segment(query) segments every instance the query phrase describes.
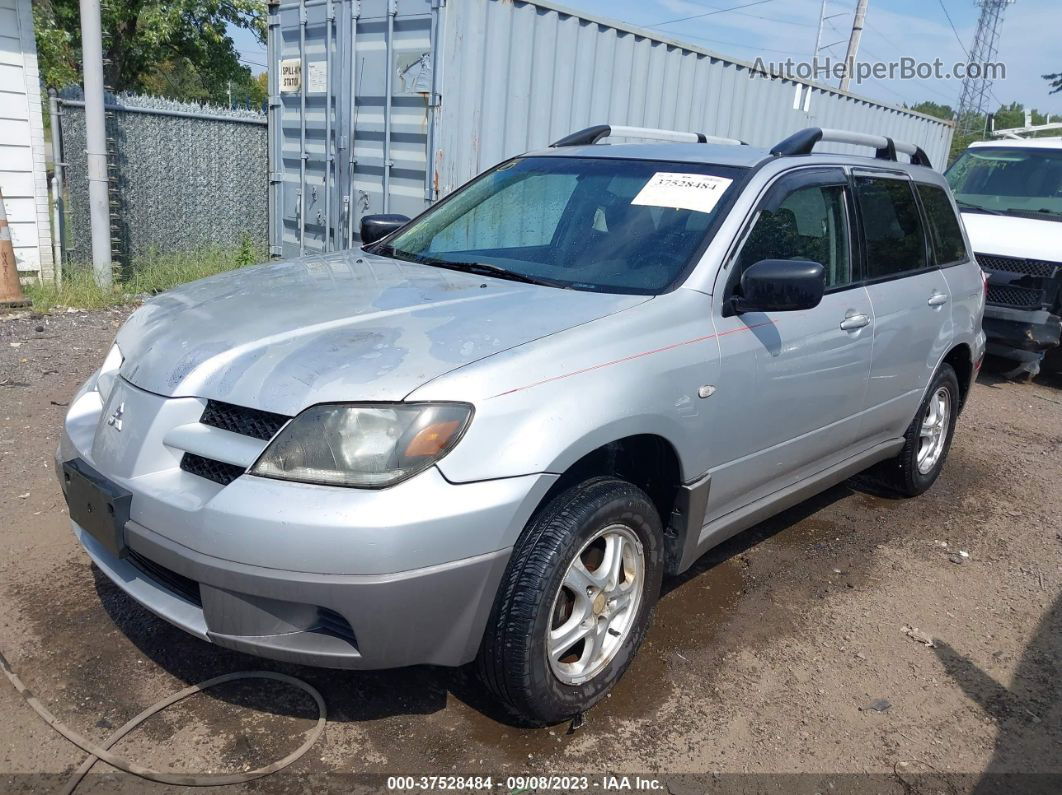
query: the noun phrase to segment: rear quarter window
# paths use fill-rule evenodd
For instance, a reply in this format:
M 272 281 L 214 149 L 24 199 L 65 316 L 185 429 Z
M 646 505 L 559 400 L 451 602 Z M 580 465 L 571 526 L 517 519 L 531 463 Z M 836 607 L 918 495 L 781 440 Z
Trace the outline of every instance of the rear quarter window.
M 916 189 L 924 207 L 931 232 L 931 242 L 937 264 L 942 266 L 966 260 L 968 256 L 960 224 L 946 191 L 939 186 L 920 183 L 916 183 Z
M 924 229 L 911 184 L 908 180 L 879 177 L 857 176 L 854 180 L 855 193 L 859 206 L 866 253 L 866 277 L 871 280 L 893 277 L 901 274 L 923 270 L 929 267 Z

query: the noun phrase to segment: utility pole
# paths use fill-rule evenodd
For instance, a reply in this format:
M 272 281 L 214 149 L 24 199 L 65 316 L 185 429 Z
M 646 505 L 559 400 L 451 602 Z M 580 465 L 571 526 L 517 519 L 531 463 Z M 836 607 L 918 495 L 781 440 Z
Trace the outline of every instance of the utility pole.
M 83 48 L 83 74 L 85 109 L 87 170 L 89 198 L 92 262 L 95 280 L 101 288 L 110 289 L 113 281 L 107 159 L 101 16 L 99 0 L 80 0 L 81 33 Z
M 998 41 L 1005 10 L 1015 0 L 976 0 L 981 9 L 973 45 L 968 54 L 970 63 L 982 67 L 976 78 L 968 74 L 964 79 L 958 108 L 956 137 L 961 140 L 984 133 L 984 122 L 981 117 L 987 112 L 991 98 L 992 77 L 983 69 L 984 65 L 995 60 L 998 49 Z
M 817 28 L 817 32 L 815 46 L 813 53 L 812 63 L 814 64 L 817 58 L 821 48 L 821 44 L 823 28 L 824 23 L 826 18 L 827 0 L 822 0 L 820 10 L 820 14 Z
M 858 51 L 865 20 L 866 13 L 869 0 L 859 0 L 855 12 L 851 34 L 845 59 L 846 71 L 840 83 L 840 90 L 844 91 L 848 90 Z

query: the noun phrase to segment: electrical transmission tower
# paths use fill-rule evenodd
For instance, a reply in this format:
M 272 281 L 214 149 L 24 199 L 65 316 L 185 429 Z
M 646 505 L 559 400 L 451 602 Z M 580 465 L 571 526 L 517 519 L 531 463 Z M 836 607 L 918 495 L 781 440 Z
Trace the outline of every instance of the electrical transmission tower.
M 1000 31 L 1005 9 L 1016 0 L 974 0 L 981 10 L 973 45 L 968 53 L 969 63 L 982 67 L 981 72 L 976 76 L 965 76 L 957 114 L 958 125 L 956 134 L 959 138 L 982 133 L 984 129 L 983 115 L 988 111 L 992 97 L 992 76 L 983 69 L 984 65 L 996 59 Z

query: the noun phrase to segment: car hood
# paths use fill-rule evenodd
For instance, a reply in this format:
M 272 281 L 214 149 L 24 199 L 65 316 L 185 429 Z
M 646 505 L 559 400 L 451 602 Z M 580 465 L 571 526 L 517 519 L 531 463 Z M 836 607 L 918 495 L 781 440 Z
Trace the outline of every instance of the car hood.
M 347 401 L 396 401 L 437 376 L 488 356 L 625 309 L 648 300 L 646 296 L 610 295 L 524 284 L 351 252 L 239 269 L 176 288 L 153 298 L 133 314 L 116 339 L 124 358 L 120 374 L 133 385 L 160 395 L 203 397 L 290 415 L 316 403 Z
M 962 218 L 974 251 L 979 253 L 1058 262 L 1062 257 L 1062 222 L 1021 217 L 970 212 L 963 212 Z

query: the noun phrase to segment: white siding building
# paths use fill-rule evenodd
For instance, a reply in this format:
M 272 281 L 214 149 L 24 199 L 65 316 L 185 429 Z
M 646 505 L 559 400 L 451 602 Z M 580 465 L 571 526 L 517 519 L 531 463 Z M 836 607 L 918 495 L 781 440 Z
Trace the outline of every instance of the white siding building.
M 53 271 L 50 213 L 46 169 L 40 82 L 30 0 L 0 0 L 0 188 L 11 228 L 16 259 L 20 273 L 51 278 Z

